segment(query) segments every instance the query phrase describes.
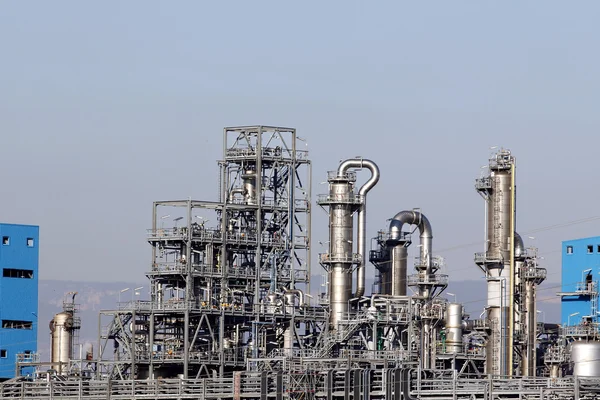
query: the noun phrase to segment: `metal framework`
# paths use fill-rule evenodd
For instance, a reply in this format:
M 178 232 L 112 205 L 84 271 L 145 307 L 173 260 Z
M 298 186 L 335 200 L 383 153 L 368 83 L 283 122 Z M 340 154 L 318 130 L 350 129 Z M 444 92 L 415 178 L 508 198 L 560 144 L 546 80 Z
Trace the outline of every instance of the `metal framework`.
M 100 335 L 99 376 L 123 379 L 137 379 L 178 376 L 196 379 L 246 369 L 248 360 L 266 357 L 274 348 L 285 347 L 291 348 L 298 338 L 300 326 L 306 329 L 320 329 L 319 325 L 326 317 L 305 304 L 303 292 L 309 290 L 310 264 L 310 228 L 311 166 L 304 143 L 291 128 L 257 126 L 225 128 L 223 135 L 223 158 L 219 163 L 219 201 L 203 201 L 187 200 L 154 202 L 151 226 L 147 239 L 152 247 L 152 261 L 147 276 L 150 280 L 151 300 L 122 303 L 118 310 L 101 312 L 101 322 L 110 321 Z

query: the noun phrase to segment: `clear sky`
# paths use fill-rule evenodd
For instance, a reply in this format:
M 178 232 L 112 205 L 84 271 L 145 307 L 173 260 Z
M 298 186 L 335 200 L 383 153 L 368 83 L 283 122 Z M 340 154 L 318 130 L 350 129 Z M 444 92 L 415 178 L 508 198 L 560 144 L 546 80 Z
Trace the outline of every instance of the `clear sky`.
M 326 171 L 337 168 L 339 160 L 359 155 L 378 162 L 383 176 L 369 197 L 368 232 L 371 237 L 399 210 L 420 207 L 433 224 L 435 253 L 444 256 L 452 279 L 480 279 L 472 254 L 483 249 L 483 202 L 472 186 L 495 145 L 510 148 L 518 162 L 518 227 L 528 245 L 538 245 L 552 282 L 559 282 L 560 240 L 600 234 L 598 220 L 529 234 L 534 229 L 600 215 L 597 180 L 599 139 L 600 4 L 596 2 L 322 2 L 76 1 L 4 2 L 0 11 L 0 157 L 3 177 L 0 186 L 0 221 L 41 225 L 41 278 L 107 281 L 138 281 L 150 266 L 150 247 L 145 241 L 145 230 L 151 226 L 151 201 L 188 198 L 215 200 L 217 192 L 217 160 L 220 156 L 222 126 L 254 124 L 293 126 L 309 142 L 315 183 L 326 179 Z M 315 206 L 313 241 L 326 240 L 327 215 Z M 316 184 L 313 192 L 324 193 L 327 187 Z

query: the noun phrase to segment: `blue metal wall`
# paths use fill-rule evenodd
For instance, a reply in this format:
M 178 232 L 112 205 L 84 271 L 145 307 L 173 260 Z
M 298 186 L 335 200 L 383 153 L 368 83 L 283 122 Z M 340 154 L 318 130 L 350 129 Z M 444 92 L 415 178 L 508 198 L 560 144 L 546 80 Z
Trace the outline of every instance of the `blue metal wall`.
M 598 282 L 600 275 L 600 236 L 566 241 L 562 242 L 562 293 L 576 292 L 578 287 L 578 283 L 586 281 L 586 275 L 590 274 L 592 281 Z M 598 315 L 592 315 L 591 302 L 590 296 L 562 296 L 561 305 L 561 323 L 566 324 L 575 325 L 581 322 L 582 317 L 589 316 L 595 321 Z M 573 316 L 568 316 L 575 313 L 580 313 Z M 588 246 L 591 246 L 591 252 L 589 251 Z
M 4 224 L 0 224 L 0 269 L 2 273 L 0 277 L 0 320 L 4 321 L 0 328 L 0 379 L 14 378 L 16 357 L 17 353 L 22 353 L 29 351 L 33 353 L 37 352 L 38 306 L 38 269 L 39 247 L 39 226 Z M 8 320 L 25 321 L 31 322 L 31 327 L 26 329 L 3 327 Z M 15 270 L 20 271 L 24 270 L 33 271 L 32 275 L 19 273 L 15 274 Z M 30 371 L 22 371 L 26 373 Z

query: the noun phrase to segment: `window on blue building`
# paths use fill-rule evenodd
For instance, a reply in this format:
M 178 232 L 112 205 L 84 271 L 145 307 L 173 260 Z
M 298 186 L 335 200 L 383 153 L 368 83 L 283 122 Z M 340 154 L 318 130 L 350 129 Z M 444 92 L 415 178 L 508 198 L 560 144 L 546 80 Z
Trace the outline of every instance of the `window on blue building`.
M 33 270 L 19 269 L 14 269 L 4 268 L 3 271 L 3 277 L 8 278 L 18 278 L 33 279 L 33 274 L 34 276 Z
M 2 239 L 2 244 L 5 245 L 9 245 L 10 243 L 10 237 L 8 236 L 3 236 Z
M 2 323 L 2 328 L 7 329 L 28 329 L 28 330 L 32 329 L 32 327 L 33 323 L 31 321 L 9 320 L 4 320 L 3 318 Z
M 30 247 L 34 247 L 34 239 L 32 238 L 27 238 L 27 246 Z
M 593 253 L 593 245 L 588 245 L 587 248 L 587 253 Z
M 5 349 L 0 349 L 0 358 L 7 358 L 7 350 Z
M 573 246 L 567 246 L 566 251 L 567 254 L 573 254 Z

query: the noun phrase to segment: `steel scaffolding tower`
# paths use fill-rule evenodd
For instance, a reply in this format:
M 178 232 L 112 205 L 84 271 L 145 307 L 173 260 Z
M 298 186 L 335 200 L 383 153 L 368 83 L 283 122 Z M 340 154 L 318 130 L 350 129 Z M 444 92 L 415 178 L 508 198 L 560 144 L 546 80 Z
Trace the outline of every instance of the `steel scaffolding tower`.
M 304 292 L 310 290 L 310 230 L 311 166 L 305 144 L 296 134 L 295 129 L 263 126 L 224 128 L 223 139 L 223 158 L 219 163 L 219 201 L 174 200 L 154 202 L 151 227 L 148 233 L 148 241 L 152 247 L 152 261 L 150 269 L 146 274 L 150 281 L 151 301 L 132 301 L 120 305 L 119 309 L 101 312 L 101 322 L 108 320 L 107 327 L 101 332 L 100 365 L 99 373 L 121 378 L 172 377 L 203 377 L 246 368 L 246 360 L 264 357 L 276 348 L 292 350 L 299 337 L 298 328 L 310 329 L 326 319 L 304 304 Z M 108 346 L 108 340 L 114 341 L 114 346 Z

